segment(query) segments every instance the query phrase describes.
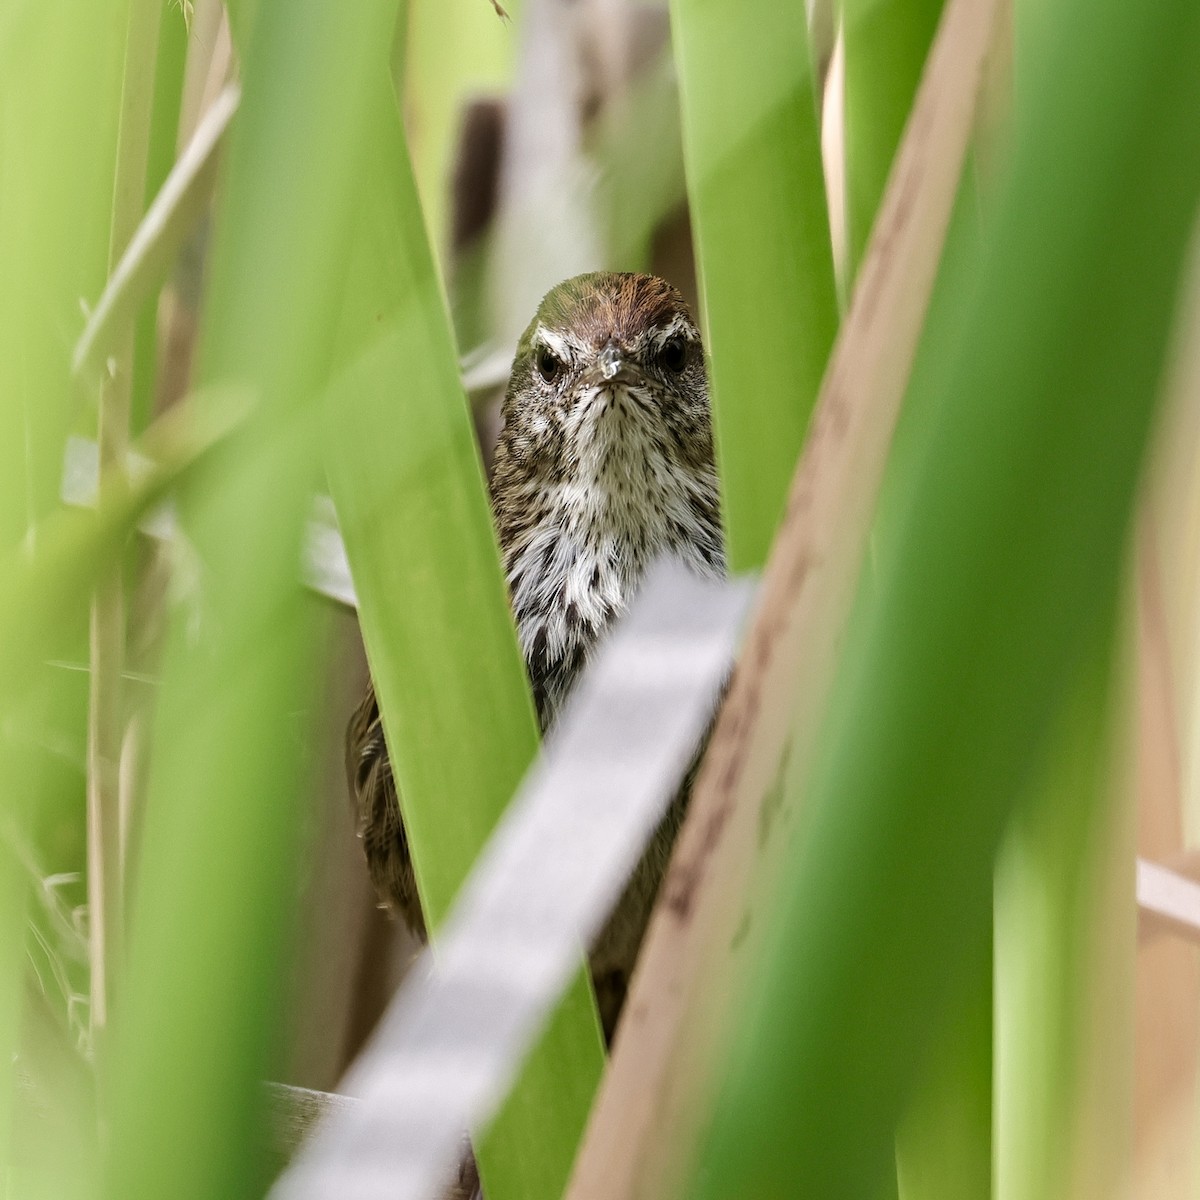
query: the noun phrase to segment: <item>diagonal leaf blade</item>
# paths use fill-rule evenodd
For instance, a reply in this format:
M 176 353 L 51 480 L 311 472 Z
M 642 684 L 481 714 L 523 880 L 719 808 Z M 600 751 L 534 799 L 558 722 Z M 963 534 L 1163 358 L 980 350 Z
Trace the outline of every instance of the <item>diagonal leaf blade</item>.
M 537 745 L 536 724 L 507 600 L 471 417 L 459 380 L 455 353 L 394 102 L 382 85 L 375 96 L 372 151 L 360 191 L 360 214 L 341 323 L 338 375 L 331 403 L 325 463 L 359 599 L 359 611 L 424 906 L 436 927 L 528 765 Z M 492 1200 L 558 1197 L 566 1179 L 602 1067 L 603 1052 L 590 990 L 582 973 L 569 990 L 504 1109 L 476 1151 L 482 1177 Z

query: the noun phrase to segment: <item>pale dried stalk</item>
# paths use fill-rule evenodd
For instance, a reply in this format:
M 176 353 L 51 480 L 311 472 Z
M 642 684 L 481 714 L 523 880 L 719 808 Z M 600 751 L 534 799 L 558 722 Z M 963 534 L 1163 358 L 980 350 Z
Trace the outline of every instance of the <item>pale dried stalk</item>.
M 1200 856 L 1188 851 L 1189 808 L 1195 795 L 1196 640 L 1200 607 L 1200 561 L 1197 551 L 1200 522 L 1200 407 L 1200 258 L 1194 246 L 1180 305 L 1162 416 L 1142 500 L 1137 542 L 1139 731 L 1138 754 L 1138 795 L 1139 911 L 1134 1030 L 1133 1196 L 1157 1200 L 1181 1200 L 1192 1195 L 1196 1149 L 1192 1137 L 1180 1136 L 1179 1108 L 1194 1109 L 1200 1045 L 1196 1014 L 1200 1009 L 1200 962 L 1193 946 L 1200 934 L 1162 916 L 1171 876 L 1158 874 L 1160 867 L 1198 881 Z
M 947 7 L 887 189 L 852 304 L 833 354 L 749 635 L 705 760 L 631 989 L 614 1053 L 568 1193 L 568 1200 L 622 1200 L 670 1195 L 681 1156 L 689 1156 L 704 1103 L 703 1087 L 721 1014 L 727 1011 L 752 937 L 751 888 L 786 837 L 787 814 L 776 810 L 772 793 L 786 749 L 790 774 L 802 778 L 831 686 L 839 637 L 847 618 L 890 441 L 913 360 L 972 129 L 999 5 L 997 0 L 953 0 Z
M 844 39 L 839 29 L 831 51 L 825 82 L 822 92 L 821 123 L 821 141 L 823 174 L 825 183 L 839 310 L 844 313 L 847 306 L 848 270 L 848 244 L 846 224 L 846 193 L 844 115 Z
M 113 973 L 120 960 L 123 917 L 123 856 L 119 807 L 119 771 L 123 722 L 122 675 L 125 645 L 125 608 L 120 561 L 99 585 L 92 606 L 87 760 L 88 894 L 90 920 L 91 1019 L 93 1034 L 104 1029 L 108 1019 Z M 110 272 L 137 229 L 145 191 L 156 56 L 162 6 L 160 0 L 131 0 L 129 7 L 109 253 Z M 134 335 L 132 319 L 118 336 L 101 391 L 98 419 L 101 487 L 113 472 L 122 473 L 128 452 Z
M 121 703 L 121 669 L 124 651 L 124 600 L 120 575 L 115 572 L 97 588 L 92 608 L 87 765 L 88 883 L 90 986 L 90 1020 L 94 1040 L 107 1026 L 112 983 L 121 956 L 123 878 L 118 769 L 122 726 Z
M 1190 1200 L 1194 1195 L 1196 1152 L 1194 1125 L 1197 1055 L 1196 1015 L 1200 993 L 1200 892 L 1195 855 L 1164 862 L 1137 860 L 1138 940 L 1135 980 L 1133 1158 L 1131 1200 Z M 1179 1120 L 1186 1111 L 1186 1126 Z
M 214 100 L 138 226 L 122 245 L 120 259 L 111 264 L 109 277 L 74 349 L 72 370 L 77 378 L 85 378 L 93 371 L 101 369 L 105 360 L 135 318 L 139 307 L 163 280 L 186 238 L 193 232 L 207 206 L 215 185 L 218 162 L 227 131 L 240 102 L 240 88 L 230 83 Z
M 214 79 L 219 78 L 223 82 L 227 75 L 231 45 L 225 6 L 222 0 L 195 0 L 188 23 L 188 45 L 181 102 L 177 148 L 180 152 L 192 138 L 213 97 L 212 86 Z
M 1182 785 L 1178 718 L 1172 674 L 1173 665 L 1156 536 L 1157 525 L 1148 501 L 1143 503 L 1136 559 L 1137 582 L 1139 731 L 1138 746 L 1138 853 L 1151 859 L 1170 863 L 1183 852 Z
M 1200 888 L 1187 874 L 1196 866 L 1183 851 L 1182 788 L 1178 720 L 1172 676 L 1172 658 L 1154 536 L 1156 524 L 1144 508 L 1138 557 L 1138 850 L 1141 855 L 1137 867 L 1138 931 L 1134 1004 L 1133 1157 L 1134 1195 L 1161 1200 L 1180 1200 L 1191 1195 L 1193 1140 L 1173 1136 L 1181 1096 L 1193 1108 L 1198 1051 L 1196 1013 L 1200 1004 L 1200 966 L 1193 946 L 1200 944 Z
M 1179 827 L 1165 853 L 1177 852 L 1186 844 L 1194 844 L 1200 834 L 1200 403 L 1200 251 L 1200 220 L 1192 237 L 1190 259 L 1178 310 L 1162 417 L 1143 504 L 1146 526 L 1142 542 L 1155 554 L 1165 665 L 1171 696 L 1178 747 L 1179 795 L 1177 799 Z

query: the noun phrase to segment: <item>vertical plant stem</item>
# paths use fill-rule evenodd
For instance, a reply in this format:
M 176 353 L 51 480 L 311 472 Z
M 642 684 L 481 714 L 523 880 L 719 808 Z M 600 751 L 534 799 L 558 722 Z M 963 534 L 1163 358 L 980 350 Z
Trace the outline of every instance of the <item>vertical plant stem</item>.
M 125 604 L 121 562 L 98 587 L 92 608 L 87 765 L 88 849 L 88 886 L 90 921 L 91 1015 L 93 1034 L 101 1034 L 107 1025 L 114 984 L 122 960 L 124 853 L 119 793 L 119 768 L 124 720 L 121 683 L 125 641 Z M 130 240 L 143 213 L 161 0 L 129 0 L 108 262 L 111 272 Z M 134 329 L 121 332 L 116 351 L 109 361 L 101 391 L 98 422 L 101 486 L 110 475 L 124 471 L 129 442 L 130 407 L 134 356 Z
M 226 19 L 224 0 L 193 0 L 187 27 L 187 46 L 181 97 L 176 149 L 180 152 L 191 138 L 203 114 L 203 108 L 214 58 L 218 51 L 224 23 Z
M 982 1200 L 991 1195 L 993 1148 L 993 977 L 991 940 L 984 946 L 970 949 L 973 968 L 966 999 L 937 1044 L 897 1132 L 897 1157 L 901 1200 L 955 1200 L 963 1195 Z M 1004 146 L 995 144 L 1011 113 L 1011 21 L 1011 0 L 996 3 L 993 32 L 984 66 L 970 152 L 965 165 L 937 284 L 931 299 L 927 323 L 933 330 L 955 317 L 962 285 L 979 260 L 981 210 L 992 204 L 999 171 L 1006 160 Z M 921 437 L 933 412 L 919 402 L 905 407 L 872 535 L 877 549 L 897 534 L 892 521 L 899 515 L 894 486 L 913 468 L 907 456 L 920 450 Z M 925 341 L 914 365 L 912 395 L 917 401 L 932 394 L 926 371 L 936 368 L 936 344 Z
M 511 79 L 521 28 L 519 2 L 507 6 L 513 21 L 503 22 L 488 4 L 446 4 L 436 0 L 421 0 L 410 6 L 407 23 L 406 80 L 402 93 L 412 135 L 411 156 L 432 245 L 440 252 L 446 248 L 450 231 L 447 197 L 465 99 L 505 91 Z
M 1057 728 L 1048 768 L 1040 773 L 1009 834 L 997 872 L 997 1141 L 995 1163 L 997 1200 L 1092 1200 L 1122 1195 L 1132 1148 L 1132 958 L 1136 942 L 1135 928 L 1130 754 L 1132 740 L 1125 736 L 1131 710 L 1111 618 L 1097 637 L 1071 686 L 1067 708 Z
M 175 163 L 188 52 L 188 18 L 182 4 L 168 2 L 157 18 L 159 26 L 149 112 L 142 208 L 148 213 Z M 135 875 L 140 826 L 144 813 L 147 772 L 147 729 L 152 717 L 147 689 L 125 685 L 119 701 L 124 720 L 118 778 L 122 872 L 125 882 Z M 140 543 L 128 557 L 124 577 L 129 594 L 124 626 L 133 643 L 125 647 L 124 659 L 127 670 L 138 671 L 158 660 L 165 621 L 161 594 L 150 584 L 159 558 Z M 159 324 L 162 275 L 154 279 L 137 309 L 130 373 L 129 430 L 132 437 L 143 432 L 154 417 L 160 365 Z M 131 904 L 128 888 L 123 886 L 123 912 L 128 919 Z
M 952 1019 L 930 1058 L 911 1105 L 897 1130 L 897 1157 L 900 1200 L 988 1200 L 992 1189 L 993 988 L 992 941 L 988 939 L 968 949 L 973 958 L 971 978 L 957 1016 Z
M 124 643 L 123 586 L 118 572 L 110 572 L 97 589 L 93 602 L 90 630 L 91 640 L 87 769 L 89 954 L 90 964 L 90 1017 L 93 1039 L 100 1041 L 107 1026 L 114 981 L 121 960 L 123 920 L 122 846 L 119 789 L 119 760 L 122 725 L 120 682 Z
M 159 36 L 154 72 L 154 93 L 152 97 L 143 206 L 147 209 L 160 189 L 176 159 L 188 43 L 187 26 L 183 10 L 169 2 L 159 20 Z M 158 287 L 141 307 L 136 326 L 131 405 L 131 430 L 135 434 L 145 428 L 152 415 L 158 364 Z
M 0 637 L 6 665 L 0 672 L 0 1009 L 0 1188 L 14 1189 L 14 1159 L 22 1147 L 10 1136 L 23 1005 L 30 967 L 26 946 L 31 877 L 19 847 L 33 839 L 35 806 L 47 791 L 44 755 L 30 754 L 29 718 L 37 728 L 30 677 L 66 638 L 78 639 L 86 627 L 86 600 L 95 577 L 89 575 L 69 594 L 39 594 L 35 611 L 10 603 L 12 590 L 47 543 L 46 517 L 58 506 L 64 443 L 75 402 L 64 344 L 80 324 L 79 297 L 98 295 L 105 270 L 125 0 L 105 0 L 74 6 L 17 0 L 3 5 L 0 26 L 0 253 L 4 278 L 0 293 L 0 559 L 5 603 L 0 603 Z M 15 668 L 10 650 L 34 651 L 29 671 Z
M 28 873 L 10 842 L 14 829 L 0 827 L 0 968 L 0 1044 L 5 1056 L 0 1063 L 0 1173 L 7 1177 L 13 1152 L 12 1130 L 15 1095 L 15 1080 L 11 1065 L 17 1048 L 26 977 L 24 955 L 30 882 Z M 5 753 L 7 746 L 0 746 L 0 768 L 9 782 L 18 779 L 12 755 Z

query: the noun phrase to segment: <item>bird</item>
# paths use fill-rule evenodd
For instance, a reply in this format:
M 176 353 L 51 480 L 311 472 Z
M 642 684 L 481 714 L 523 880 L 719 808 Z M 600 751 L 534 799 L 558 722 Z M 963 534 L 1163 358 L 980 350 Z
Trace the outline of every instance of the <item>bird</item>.
M 572 688 L 607 630 L 626 612 L 650 564 L 662 555 L 675 556 L 702 577 L 723 578 L 726 562 L 705 356 L 699 329 L 679 290 L 663 279 L 648 274 L 596 272 L 570 278 L 548 291 L 518 343 L 501 412 L 502 425 L 489 484 L 491 504 L 515 626 L 542 732 L 550 730 Z M 371 683 L 348 725 L 346 740 L 347 775 L 369 873 L 383 906 L 400 916 L 422 941 L 427 933 L 374 688 Z M 611 1044 L 632 969 L 687 800 L 686 782 L 657 829 L 588 958 L 605 1040 Z

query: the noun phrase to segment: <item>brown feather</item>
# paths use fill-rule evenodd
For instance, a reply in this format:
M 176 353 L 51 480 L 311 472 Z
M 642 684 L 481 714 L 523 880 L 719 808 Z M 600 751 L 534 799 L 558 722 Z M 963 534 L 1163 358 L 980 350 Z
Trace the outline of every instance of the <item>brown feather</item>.
M 361 840 L 370 878 L 383 907 L 403 918 L 410 930 L 424 942 L 427 935 L 406 834 L 401 818 L 397 792 L 384 737 L 382 722 L 373 683 L 368 681 L 366 694 L 350 720 L 346 736 L 346 771 L 355 809 L 358 836 Z

